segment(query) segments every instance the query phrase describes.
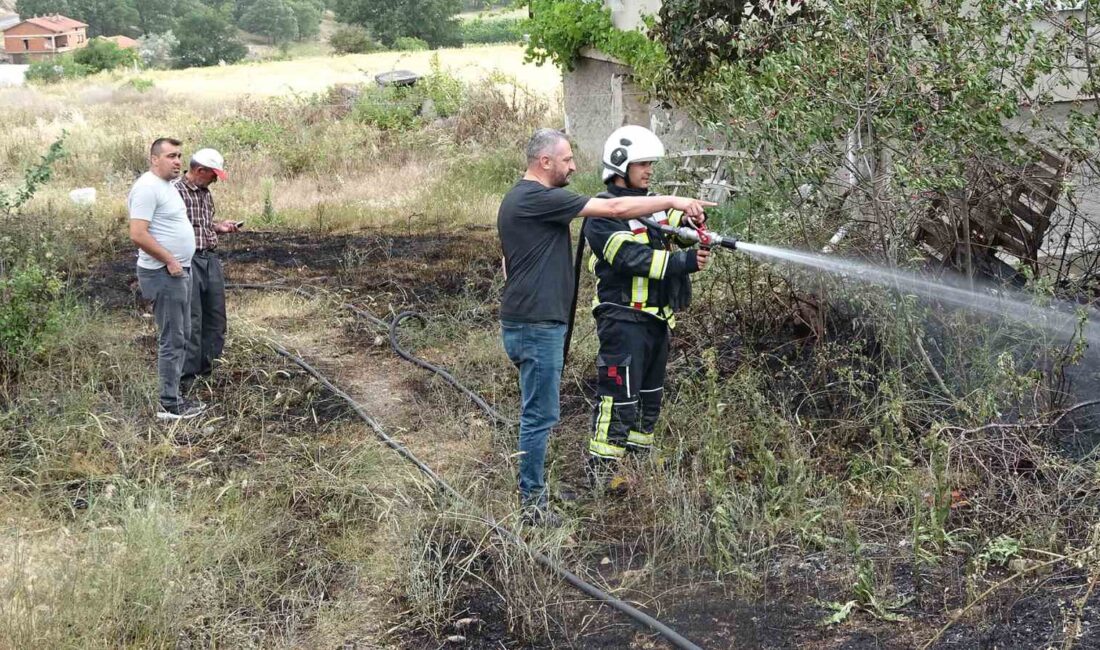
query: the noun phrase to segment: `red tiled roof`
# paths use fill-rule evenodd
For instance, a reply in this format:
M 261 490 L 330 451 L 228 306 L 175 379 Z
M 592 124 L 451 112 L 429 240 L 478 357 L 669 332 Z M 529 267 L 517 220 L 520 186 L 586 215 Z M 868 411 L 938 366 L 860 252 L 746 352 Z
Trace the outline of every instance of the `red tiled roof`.
M 117 35 L 103 38 L 114 43 L 121 49 L 131 49 L 139 47 L 139 42 L 132 38 L 122 35 Z
M 50 31 L 56 33 L 62 33 L 70 31 L 74 29 L 88 26 L 87 24 L 61 15 L 53 15 L 51 16 L 34 17 L 25 20 L 24 23 L 29 23 Z

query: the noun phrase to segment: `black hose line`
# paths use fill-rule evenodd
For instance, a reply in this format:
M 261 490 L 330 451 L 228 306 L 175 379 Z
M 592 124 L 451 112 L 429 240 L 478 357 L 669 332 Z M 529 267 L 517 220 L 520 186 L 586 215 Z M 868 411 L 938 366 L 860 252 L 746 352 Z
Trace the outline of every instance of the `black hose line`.
M 414 364 L 437 374 L 468 397 L 494 419 L 505 426 L 517 426 L 517 422 L 502 415 L 475 392 L 465 386 L 448 372 L 430 363 L 411 354 L 398 343 L 398 329 L 405 320 L 417 320 L 422 326 L 426 325 L 425 319 L 418 312 L 406 311 L 395 316 L 389 326 L 389 338 L 391 346 L 399 356 Z
M 703 650 L 665 624 L 620 599 L 614 597 L 579 577 L 545 554 L 532 550 L 520 536 L 491 518 L 480 517 L 481 521 L 500 534 L 504 539 L 529 552 L 536 561 L 570 585 L 589 596 L 606 604 L 660 635 L 679 650 Z M 377 421 L 373 419 L 357 401 L 334 384 L 322 373 L 301 358 L 273 341 L 267 340 L 268 345 L 278 354 L 298 365 L 331 392 L 345 401 L 372 430 L 381 442 L 392 449 L 418 469 L 446 494 L 471 509 L 471 503 L 403 445 L 389 436 Z M 469 397 L 501 423 L 516 424 L 504 418 L 478 395 L 464 386 L 447 372 L 408 353 L 397 342 L 397 329 L 404 320 L 415 319 L 424 324 L 424 318 L 415 312 L 401 312 L 389 323 L 345 302 L 342 306 L 371 321 L 389 329 L 391 346 L 402 358 L 438 374 Z M 300 287 L 254 284 L 228 284 L 226 289 L 267 290 L 288 290 L 312 299 L 318 294 Z
M 583 218 L 581 227 L 578 239 L 574 262 L 574 276 L 573 291 L 571 301 L 571 306 L 569 311 L 567 331 L 565 335 L 563 351 L 563 370 L 567 360 L 576 319 L 576 310 L 578 305 L 581 276 L 583 264 L 583 254 L 585 245 L 584 226 L 588 218 Z
M 685 638 L 671 628 L 629 604 L 608 594 L 566 569 L 550 557 L 529 547 L 522 537 L 501 525 L 491 518 L 479 517 L 480 520 L 513 544 L 529 552 L 536 561 L 569 584 L 591 597 L 603 602 L 664 637 L 675 647 L 684 650 L 701 650 L 701 648 Z M 473 508 L 472 504 L 404 446 L 387 435 L 380 425 L 350 396 L 336 386 L 321 373 L 304 360 L 273 341 L 268 341 L 268 345 L 276 352 L 299 366 L 334 394 L 344 400 L 370 427 L 381 441 L 411 463 L 448 495 L 468 508 Z

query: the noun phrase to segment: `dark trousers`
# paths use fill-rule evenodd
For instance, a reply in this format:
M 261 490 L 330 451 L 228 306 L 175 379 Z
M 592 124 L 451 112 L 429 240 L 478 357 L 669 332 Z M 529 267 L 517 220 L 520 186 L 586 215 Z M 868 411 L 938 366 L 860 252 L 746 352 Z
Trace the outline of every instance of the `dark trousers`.
M 190 335 L 187 345 L 187 351 L 182 380 L 184 387 L 192 385 L 197 377 L 211 375 L 214 360 L 221 356 L 224 346 L 227 324 L 225 300 L 225 282 L 221 263 L 217 254 L 211 251 L 197 251 L 192 260 L 191 270 L 192 288 L 190 310 Z
M 158 350 L 157 357 L 159 402 L 166 406 L 175 406 L 180 398 L 180 384 L 191 324 L 189 309 L 191 290 L 191 277 L 186 273 L 179 277 L 171 276 L 166 268 L 151 270 L 139 267 L 137 271 L 139 286 L 145 299 L 153 301 L 155 322 L 158 334 Z
M 597 316 L 597 330 L 600 346 L 597 362 L 597 400 L 592 419 L 592 436 L 589 442 L 589 453 L 594 457 L 612 460 L 621 458 L 627 450 L 648 451 L 653 443 L 653 432 L 660 414 L 669 346 L 669 329 L 665 323 L 655 318 L 637 322 Z

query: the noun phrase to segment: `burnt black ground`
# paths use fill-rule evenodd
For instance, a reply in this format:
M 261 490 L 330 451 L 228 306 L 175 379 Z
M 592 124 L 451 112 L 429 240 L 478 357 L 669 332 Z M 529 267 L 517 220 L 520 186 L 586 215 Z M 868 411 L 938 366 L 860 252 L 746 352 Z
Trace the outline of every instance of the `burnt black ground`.
M 932 636 L 959 607 L 965 606 L 960 566 L 945 568 L 923 581 L 913 581 L 903 559 L 895 569 L 895 586 L 918 597 L 902 611 L 910 621 L 890 624 L 858 610 L 839 626 L 824 627 L 819 622 L 830 613 L 813 599 L 845 601 L 852 593 L 843 572 L 807 568 L 792 570 L 790 559 L 778 557 L 755 598 L 731 593 L 717 583 L 671 576 L 659 578 L 660 595 L 622 593 L 622 597 L 646 604 L 646 610 L 704 648 L 913 648 Z M 377 316 L 408 308 L 442 310 L 456 297 L 494 303 L 493 286 L 499 267 L 499 247 L 493 232 L 479 228 L 422 236 L 375 231 L 341 235 L 303 233 L 249 232 L 225 239 L 221 250 L 228 282 L 306 284 L 338 290 L 347 301 L 362 304 L 369 299 Z M 1062 644 L 1064 623 L 1085 591 L 1089 577 L 1080 571 L 1018 581 L 998 591 L 947 632 L 935 648 L 1035 648 Z M 667 646 L 647 630 L 641 630 L 605 606 L 591 602 L 574 603 L 559 613 L 561 629 L 535 642 L 509 633 L 504 604 L 489 590 L 472 582 L 454 618 L 475 617 L 481 622 L 460 632 L 466 641 L 453 647 L 482 648 L 661 648 Z M 107 310 L 130 309 L 137 305 L 133 257 L 128 254 L 103 262 L 75 281 L 85 296 Z M 1086 411 L 1065 420 L 1060 441 L 1069 456 L 1079 458 L 1095 449 L 1098 412 Z M 584 393 L 592 386 L 563 386 L 563 426 L 584 430 L 589 413 Z M 1074 647 L 1100 649 L 1100 590 L 1095 590 L 1084 610 L 1082 635 Z M 441 647 L 446 641 L 423 631 L 411 631 L 402 640 L 406 648 Z M 1094 384 L 1096 365 L 1088 364 L 1070 379 L 1084 390 Z M 737 339 L 719 332 L 719 340 L 730 342 L 726 362 L 736 364 Z M 593 573 L 602 571 L 597 556 L 578 559 Z M 601 622 L 578 636 L 579 623 L 591 617 Z M 614 572 L 632 567 L 616 565 L 605 577 L 612 586 L 618 582 Z M 785 332 L 793 341 L 805 333 L 792 330 Z

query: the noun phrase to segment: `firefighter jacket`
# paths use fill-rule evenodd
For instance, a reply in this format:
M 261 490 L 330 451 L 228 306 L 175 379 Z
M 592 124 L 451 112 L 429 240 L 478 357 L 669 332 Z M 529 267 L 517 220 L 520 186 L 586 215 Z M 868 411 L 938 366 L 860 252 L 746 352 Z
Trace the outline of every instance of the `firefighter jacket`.
M 600 218 L 590 218 L 585 221 L 583 234 L 593 252 L 587 267 L 596 275 L 596 294 L 593 301 L 594 316 L 636 321 L 655 318 L 667 323 L 670 328 L 675 327 L 674 312 L 686 308 L 690 302 L 691 287 L 688 275 L 699 270 L 695 250 L 673 251 L 671 237 L 637 219 L 628 220 Z M 643 196 L 644 192 L 608 184 L 608 192 L 599 194 L 602 199 L 623 196 Z M 677 211 L 655 213 L 650 219 L 679 227 L 683 214 Z

